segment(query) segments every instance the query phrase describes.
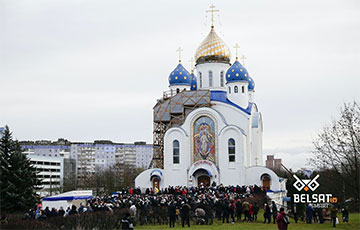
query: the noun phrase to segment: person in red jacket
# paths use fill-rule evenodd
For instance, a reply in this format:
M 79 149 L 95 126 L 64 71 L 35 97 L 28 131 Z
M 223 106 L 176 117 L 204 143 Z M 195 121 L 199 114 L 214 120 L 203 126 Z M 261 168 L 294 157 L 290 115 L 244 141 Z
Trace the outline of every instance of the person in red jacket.
M 284 213 L 284 208 L 280 208 L 280 212 L 278 214 L 276 218 L 277 226 L 278 226 L 278 230 L 286 230 L 288 229 L 289 219 L 285 212 Z
M 253 221 L 254 210 L 253 209 L 253 205 L 251 202 L 249 205 L 249 217 L 250 221 Z

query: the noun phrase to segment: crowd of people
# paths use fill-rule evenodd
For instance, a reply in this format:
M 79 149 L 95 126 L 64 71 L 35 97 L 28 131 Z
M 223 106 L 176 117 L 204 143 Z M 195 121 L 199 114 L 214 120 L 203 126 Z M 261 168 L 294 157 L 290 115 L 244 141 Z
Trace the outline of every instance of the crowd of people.
M 349 214 L 347 209 L 345 206 L 340 210 L 339 206 L 338 204 L 333 204 L 328 208 L 327 209 L 323 208 L 314 208 L 311 204 L 307 204 L 305 210 L 305 217 L 304 221 L 308 224 L 317 223 L 323 224 L 326 220 L 328 220 L 332 222 L 333 227 L 336 227 L 336 224 L 339 222 L 337 214 L 338 214 L 339 210 L 341 211 L 342 217 L 342 221 L 346 223 L 347 222 L 349 222 Z M 292 210 L 294 217 L 295 223 L 297 223 L 299 218 L 299 214 L 297 210 L 296 204 L 294 204 L 293 211 Z
M 259 210 L 263 209 L 264 224 L 277 224 L 280 229 L 287 229 L 287 225 L 289 221 L 287 214 L 285 214 L 284 208 L 269 199 L 266 195 L 266 189 L 258 186 L 233 186 L 214 185 L 210 186 L 191 187 L 189 188 L 180 186 L 176 187 L 170 186 L 161 190 L 146 189 L 145 193 L 141 193 L 140 189 L 125 189 L 110 196 L 95 197 L 83 203 L 78 207 L 74 205 L 65 209 L 61 206 L 57 211 L 55 208 L 43 207 L 40 204 L 26 214 L 25 218 L 32 218 L 40 220 L 60 216 L 65 217 L 73 215 L 80 215 L 84 213 L 91 213 L 100 211 L 104 211 L 113 213 L 116 210 L 122 210 L 124 215 L 121 221 L 123 229 L 130 229 L 134 226 L 139 225 L 144 225 L 167 224 L 170 228 L 175 227 L 175 223 L 179 223 L 182 227 L 186 226 L 190 227 L 192 223 L 199 224 L 212 225 L 215 218 L 223 223 L 248 222 L 257 221 Z M 306 222 L 310 223 L 314 220 L 314 216 L 318 216 L 317 220 L 323 221 L 316 211 L 309 205 L 306 209 Z M 298 214 L 295 206 L 293 210 L 293 214 L 296 222 L 298 221 Z M 348 220 L 348 213 L 345 219 Z
M 259 211 L 264 203 L 264 217 L 266 217 L 267 223 L 271 223 L 271 218 L 275 222 L 278 212 L 275 202 L 270 202 L 266 195 L 266 189 L 256 185 L 252 186 L 226 186 L 213 184 L 212 186 L 188 187 L 174 187 L 170 186 L 161 190 L 148 189 L 142 194 L 140 189 L 125 189 L 116 193 L 111 196 L 96 197 L 83 203 L 78 208 L 74 205 L 65 209 L 61 207 L 57 210 L 53 208 L 38 206 L 27 213 L 26 218 L 44 219 L 59 216 L 72 216 L 70 215 L 102 211 L 107 211 L 112 212 L 116 209 L 125 210 L 127 214 L 122 221 L 125 225 L 168 224 L 170 228 L 175 226 L 176 221 L 182 224 L 180 225 L 190 227 L 191 223 L 212 225 L 215 218 L 223 222 L 221 223 L 234 223 L 238 221 L 252 222 L 257 220 Z

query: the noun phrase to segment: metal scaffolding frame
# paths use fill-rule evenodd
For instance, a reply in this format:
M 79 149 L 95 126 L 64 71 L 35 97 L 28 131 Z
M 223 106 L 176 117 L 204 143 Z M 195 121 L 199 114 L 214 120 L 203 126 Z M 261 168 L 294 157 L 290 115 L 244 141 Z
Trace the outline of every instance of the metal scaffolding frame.
M 182 125 L 186 117 L 189 113 L 197 108 L 204 107 L 211 107 L 210 94 L 210 90 L 202 90 L 188 91 L 184 90 L 174 95 L 173 91 L 164 93 L 163 98 L 158 100 L 157 104 L 153 108 L 153 147 L 154 152 L 152 161 L 149 168 L 163 168 L 164 154 L 164 137 L 165 133 L 169 128 Z

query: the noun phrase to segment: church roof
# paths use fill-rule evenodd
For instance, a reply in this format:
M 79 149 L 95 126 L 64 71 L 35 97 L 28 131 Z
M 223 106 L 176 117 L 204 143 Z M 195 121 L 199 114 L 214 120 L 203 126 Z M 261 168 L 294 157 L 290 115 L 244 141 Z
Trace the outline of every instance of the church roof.
M 197 107 L 211 106 L 210 101 L 216 101 L 221 102 L 233 106 L 249 115 L 251 114 L 253 103 L 249 103 L 248 108 L 244 109 L 227 99 L 227 95 L 225 91 L 196 90 L 192 91 L 183 91 L 170 98 L 163 100 L 159 100 L 157 104 L 154 107 L 154 122 L 170 122 L 173 116 L 184 113 L 184 106 L 188 107 L 194 107 L 194 109 Z
M 211 91 L 210 96 L 210 100 L 213 101 L 217 101 L 225 103 L 233 106 L 250 115 L 251 114 L 251 110 L 253 105 L 253 103 L 249 103 L 248 107 L 245 109 L 230 101 L 227 97 L 227 93 L 224 91 Z
M 185 69 L 181 63 L 179 63 L 175 69 L 170 73 L 169 78 L 169 84 L 172 85 L 190 85 L 191 83 L 191 77 L 189 72 Z
M 248 89 L 249 91 L 253 91 L 255 87 L 255 83 L 253 79 L 249 76 L 248 77 L 248 83 L 249 81 Z
M 194 73 L 191 73 L 190 77 L 191 75 L 191 90 L 197 90 L 197 84 L 196 75 L 195 77 Z
M 237 59 L 232 66 L 228 69 L 226 73 L 226 77 L 227 83 L 231 82 L 244 81 L 248 81 L 249 74 L 245 67 L 244 67 Z
M 229 63 L 231 54 L 229 49 L 221 38 L 216 34 L 213 25 L 210 32 L 197 49 L 195 55 L 195 59 L 197 64 L 199 64 L 207 62 L 222 62 Z

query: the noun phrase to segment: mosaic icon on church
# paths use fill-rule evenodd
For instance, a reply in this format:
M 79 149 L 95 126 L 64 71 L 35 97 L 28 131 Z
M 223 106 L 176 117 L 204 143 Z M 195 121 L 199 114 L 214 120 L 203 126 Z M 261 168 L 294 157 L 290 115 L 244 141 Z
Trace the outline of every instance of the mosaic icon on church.
M 215 163 L 215 137 L 214 132 L 215 134 L 214 122 L 208 117 L 203 116 L 203 117 L 198 118 L 194 124 L 194 133 L 193 137 L 194 145 L 193 158 L 193 162 L 195 162 L 199 160 L 207 160 L 211 161 Z

